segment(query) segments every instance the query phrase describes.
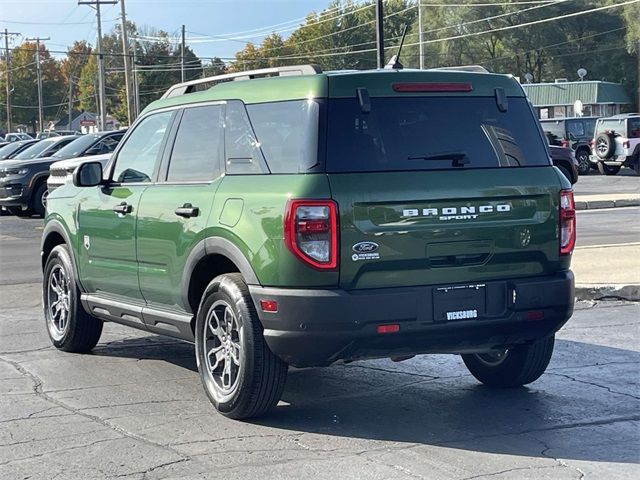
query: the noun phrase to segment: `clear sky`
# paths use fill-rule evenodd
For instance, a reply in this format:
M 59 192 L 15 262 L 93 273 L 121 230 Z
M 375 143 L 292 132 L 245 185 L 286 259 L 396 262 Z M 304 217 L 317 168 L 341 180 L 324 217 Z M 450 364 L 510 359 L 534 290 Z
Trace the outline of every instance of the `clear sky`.
M 185 23 L 187 32 L 195 32 L 212 36 L 223 36 L 234 35 L 248 38 L 234 41 L 217 39 L 212 41 L 195 40 L 196 33 L 187 33 L 187 37 L 195 39 L 189 45 L 201 57 L 231 57 L 243 47 L 244 41 L 260 42 L 263 35 L 252 37 L 256 33 L 247 31 L 272 26 L 266 33 L 275 30 L 288 29 L 280 33 L 286 37 L 297 24 L 289 21 L 303 19 L 311 10 L 320 11 L 329 4 L 331 0 L 125 0 L 128 18 L 139 26 L 146 26 L 164 30 L 173 35 L 179 36 L 181 25 Z M 90 6 L 78 5 L 78 0 L 0 0 L 0 29 L 21 33 L 22 37 L 13 38 L 13 46 L 19 45 L 25 38 L 38 36 L 52 38 L 45 43 L 50 50 L 63 50 L 75 40 L 86 40 L 95 45 L 96 31 L 95 12 Z M 120 4 L 102 6 L 103 32 L 108 32 L 119 22 Z

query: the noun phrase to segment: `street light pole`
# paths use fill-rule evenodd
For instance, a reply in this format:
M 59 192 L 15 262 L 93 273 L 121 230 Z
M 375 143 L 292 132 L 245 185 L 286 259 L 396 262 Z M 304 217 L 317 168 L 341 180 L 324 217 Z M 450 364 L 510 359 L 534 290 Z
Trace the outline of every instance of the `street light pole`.
M 424 57 L 423 34 L 423 28 L 422 13 L 422 9 L 420 0 L 418 0 L 418 30 L 419 38 L 418 43 L 419 41 L 419 68 L 424 70 Z
M 383 0 L 377 0 L 376 7 L 376 35 L 377 57 L 377 68 L 380 69 L 384 67 L 385 63 L 384 40 L 384 29 L 383 20 L 384 16 L 383 11 Z

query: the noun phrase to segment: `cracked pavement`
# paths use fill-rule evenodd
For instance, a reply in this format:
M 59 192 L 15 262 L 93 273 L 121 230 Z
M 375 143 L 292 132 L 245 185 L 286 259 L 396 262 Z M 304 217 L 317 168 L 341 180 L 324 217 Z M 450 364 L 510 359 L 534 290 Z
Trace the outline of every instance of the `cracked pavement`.
M 40 287 L 34 265 L 26 264 L 20 274 L 29 282 L 0 286 L 0 479 L 207 479 L 211 478 L 414 479 L 640 479 L 640 304 L 616 301 L 578 303 L 573 319 L 558 333 L 554 355 L 546 375 L 526 388 L 495 390 L 480 386 L 467 371 L 459 357 L 442 355 L 422 356 L 398 364 L 384 359 L 318 369 L 291 370 L 281 404 L 272 415 L 250 422 L 231 421 L 215 413 L 200 385 L 192 345 L 107 323 L 101 341 L 90 355 L 60 353 L 50 345 L 41 312 Z M 5 270 L 0 276 L 12 276 Z

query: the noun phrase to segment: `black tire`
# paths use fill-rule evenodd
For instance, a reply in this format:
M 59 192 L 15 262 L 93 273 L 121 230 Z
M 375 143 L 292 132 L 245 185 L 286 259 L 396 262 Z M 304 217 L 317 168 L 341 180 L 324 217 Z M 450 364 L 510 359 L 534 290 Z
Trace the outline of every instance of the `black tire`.
M 470 373 L 478 380 L 488 386 L 505 388 L 522 386 L 537 380 L 545 371 L 552 356 L 554 345 L 554 335 L 530 344 L 522 345 L 506 351 L 502 357 L 492 354 L 463 354 L 462 358 Z
M 582 148 L 577 150 L 575 155 L 578 162 L 578 171 L 579 175 L 589 175 L 591 168 L 591 164 L 589 158 L 589 150 Z
M 640 151 L 636 153 L 635 158 L 633 162 L 633 169 L 636 175 L 640 176 Z
M 288 365 L 272 353 L 264 340 L 262 327 L 246 284 L 239 273 L 219 275 L 208 286 L 201 300 L 196 320 L 196 357 L 201 380 L 208 398 L 218 411 L 225 416 L 234 419 L 244 419 L 263 415 L 276 406 L 283 392 L 286 380 Z M 229 364 L 228 381 L 229 385 L 224 385 L 226 376 L 227 366 Z M 214 349 L 218 351 L 214 355 L 210 354 Z
M 7 207 L 7 209 L 10 215 L 14 215 L 19 217 L 22 218 L 27 218 L 32 216 L 33 215 L 33 211 L 29 208 L 25 210 L 24 210 L 20 207 Z
M 31 208 L 35 214 L 40 217 L 44 217 L 46 212 L 46 198 L 48 191 L 46 182 L 42 183 L 36 188 L 32 198 L 32 203 Z
M 598 162 L 598 169 L 601 174 L 609 176 L 613 176 L 618 174 L 622 166 L 618 165 L 608 165 L 603 162 Z
M 594 151 L 597 157 L 603 160 L 608 159 L 613 156 L 616 147 L 614 134 L 610 133 L 603 133 L 598 135 L 595 139 L 594 144 Z
M 558 168 L 567 179 L 569 182 L 573 184 L 573 178 L 571 174 L 567 168 L 565 166 L 559 165 Z
M 98 342 L 102 332 L 103 322 L 86 313 L 80 302 L 80 292 L 77 286 L 75 275 L 67 245 L 57 245 L 48 256 L 44 272 L 43 287 L 43 303 L 45 320 L 48 334 L 54 346 L 59 349 L 68 352 L 83 353 L 92 350 Z M 53 287 L 53 277 L 57 277 L 57 284 L 67 293 L 59 294 Z M 61 312 L 55 306 L 57 300 L 67 312 Z M 63 327 L 61 320 L 62 313 L 66 313 L 66 320 Z

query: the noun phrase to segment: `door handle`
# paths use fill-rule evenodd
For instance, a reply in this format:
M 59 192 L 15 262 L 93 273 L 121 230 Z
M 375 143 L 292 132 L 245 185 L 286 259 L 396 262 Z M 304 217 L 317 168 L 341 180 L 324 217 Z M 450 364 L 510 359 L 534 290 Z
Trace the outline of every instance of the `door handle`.
M 175 209 L 174 213 L 178 216 L 186 218 L 195 217 L 199 215 L 199 207 L 193 207 L 191 203 L 185 203 L 183 206 Z
M 113 212 L 122 215 L 128 214 L 132 212 L 132 205 L 125 203 L 127 202 L 123 202 L 118 205 L 117 205 L 113 208 Z

